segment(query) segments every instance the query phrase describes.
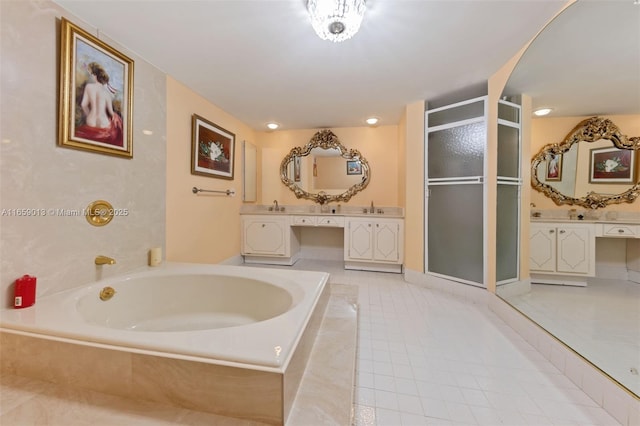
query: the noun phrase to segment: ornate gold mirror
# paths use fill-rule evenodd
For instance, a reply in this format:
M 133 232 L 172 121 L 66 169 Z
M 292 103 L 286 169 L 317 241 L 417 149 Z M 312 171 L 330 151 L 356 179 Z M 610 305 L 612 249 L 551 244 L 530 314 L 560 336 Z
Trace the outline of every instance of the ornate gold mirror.
M 333 202 L 348 201 L 356 194 L 361 191 L 368 185 L 370 178 L 370 169 L 367 161 L 358 150 L 348 149 L 342 145 L 336 135 L 326 128 L 317 132 L 304 147 L 294 147 L 281 162 L 280 171 L 281 181 L 299 198 L 308 199 L 321 204 Z
M 621 133 L 619 129 L 611 120 L 598 117 L 592 117 L 581 122 L 572 130 L 562 142 L 547 145 L 533 158 L 531 166 L 531 181 L 533 188 L 543 193 L 559 205 L 565 204 L 576 205 L 592 209 L 602 208 L 612 204 L 634 202 L 640 195 L 640 183 L 638 165 L 640 150 L 640 137 L 629 137 Z

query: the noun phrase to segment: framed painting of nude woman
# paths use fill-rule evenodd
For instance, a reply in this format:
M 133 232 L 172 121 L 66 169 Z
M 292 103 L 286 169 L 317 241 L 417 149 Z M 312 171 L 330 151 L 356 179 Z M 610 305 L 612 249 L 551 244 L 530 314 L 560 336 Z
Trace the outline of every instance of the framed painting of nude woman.
M 134 61 L 97 38 L 62 17 L 61 22 L 60 75 L 59 124 L 58 146 L 129 158 L 133 158 L 132 122 Z

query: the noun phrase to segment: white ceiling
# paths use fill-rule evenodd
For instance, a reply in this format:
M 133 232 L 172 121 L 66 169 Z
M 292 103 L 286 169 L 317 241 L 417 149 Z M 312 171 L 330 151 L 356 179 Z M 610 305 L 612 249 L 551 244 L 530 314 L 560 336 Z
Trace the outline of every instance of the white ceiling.
M 365 117 L 378 116 L 382 125 L 397 124 L 406 105 L 417 101 L 437 99 L 483 83 L 523 46 L 564 4 L 565 0 L 496 0 L 367 0 L 368 6 L 360 32 L 351 40 L 336 44 L 319 39 L 312 30 L 303 0 L 55 0 L 63 7 L 105 35 L 121 44 L 253 128 L 261 131 L 269 120 L 280 123 L 282 129 L 363 126 Z M 556 70 L 544 68 L 544 72 L 554 74 Z

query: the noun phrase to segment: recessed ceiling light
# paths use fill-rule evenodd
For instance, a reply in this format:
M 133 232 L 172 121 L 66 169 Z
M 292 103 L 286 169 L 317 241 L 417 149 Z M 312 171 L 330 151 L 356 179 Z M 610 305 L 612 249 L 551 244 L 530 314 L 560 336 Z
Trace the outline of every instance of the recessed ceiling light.
M 537 116 L 544 116 L 549 114 L 552 110 L 551 108 L 539 108 L 532 113 Z
M 148 130 L 146 129 L 141 132 L 145 135 L 151 135 L 154 133 L 150 130 Z
M 375 117 L 371 117 L 366 119 L 366 123 L 369 125 L 373 125 L 372 126 L 378 123 L 379 119 Z
M 269 123 L 267 123 L 267 127 L 271 130 L 275 130 L 280 126 L 277 123 L 273 122 Z

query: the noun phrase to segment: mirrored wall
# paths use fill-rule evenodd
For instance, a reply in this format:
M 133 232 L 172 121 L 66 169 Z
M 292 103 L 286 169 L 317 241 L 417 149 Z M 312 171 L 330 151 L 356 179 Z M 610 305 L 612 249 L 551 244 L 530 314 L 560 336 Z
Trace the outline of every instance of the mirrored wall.
M 640 6 L 631 1 L 577 1 L 555 18 L 532 43 L 516 66 L 502 94 L 508 99 L 517 99 L 521 93 L 531 98 L 533 109 L 540 107 L 555 107 L 551 117 L 576 117 L 575 126 L 585 117 L 640 114 Z M 625 279 L 592 281 L 585 287 L 533 284 L 530 292 L 518 295 L 507 295 L 508 286 L 498 286 L 497 294 L 636 395 L 640 395 L 640 378 L 638 371 L 640 356 L 640 284 Z M 565 179 L 559 179 L 547 169 L 554 158 L 548 158 L 540 168 L 534 168 L 531 173 L 543 183 L 552 183 L 557 190 L 580 198 L 593 189 L 588 179 L 580 178 L 583 169 L 589 169 L 588 159 L 592 153 L 591 149 L 610 148 L 590 145 L 581 153 L 583 146 L 577 146 L 563 156 Z M 549 291 L 546 299 L 535 292 L 536 285 Z M 542 145 L 563 142 L 554 140 L 535 144 Z M 537 152 L 523 153 L 531 159 Z M 600 185 L 598 191 L 612 192 Z M 640 208 L 640 200 L 634 203 Z

